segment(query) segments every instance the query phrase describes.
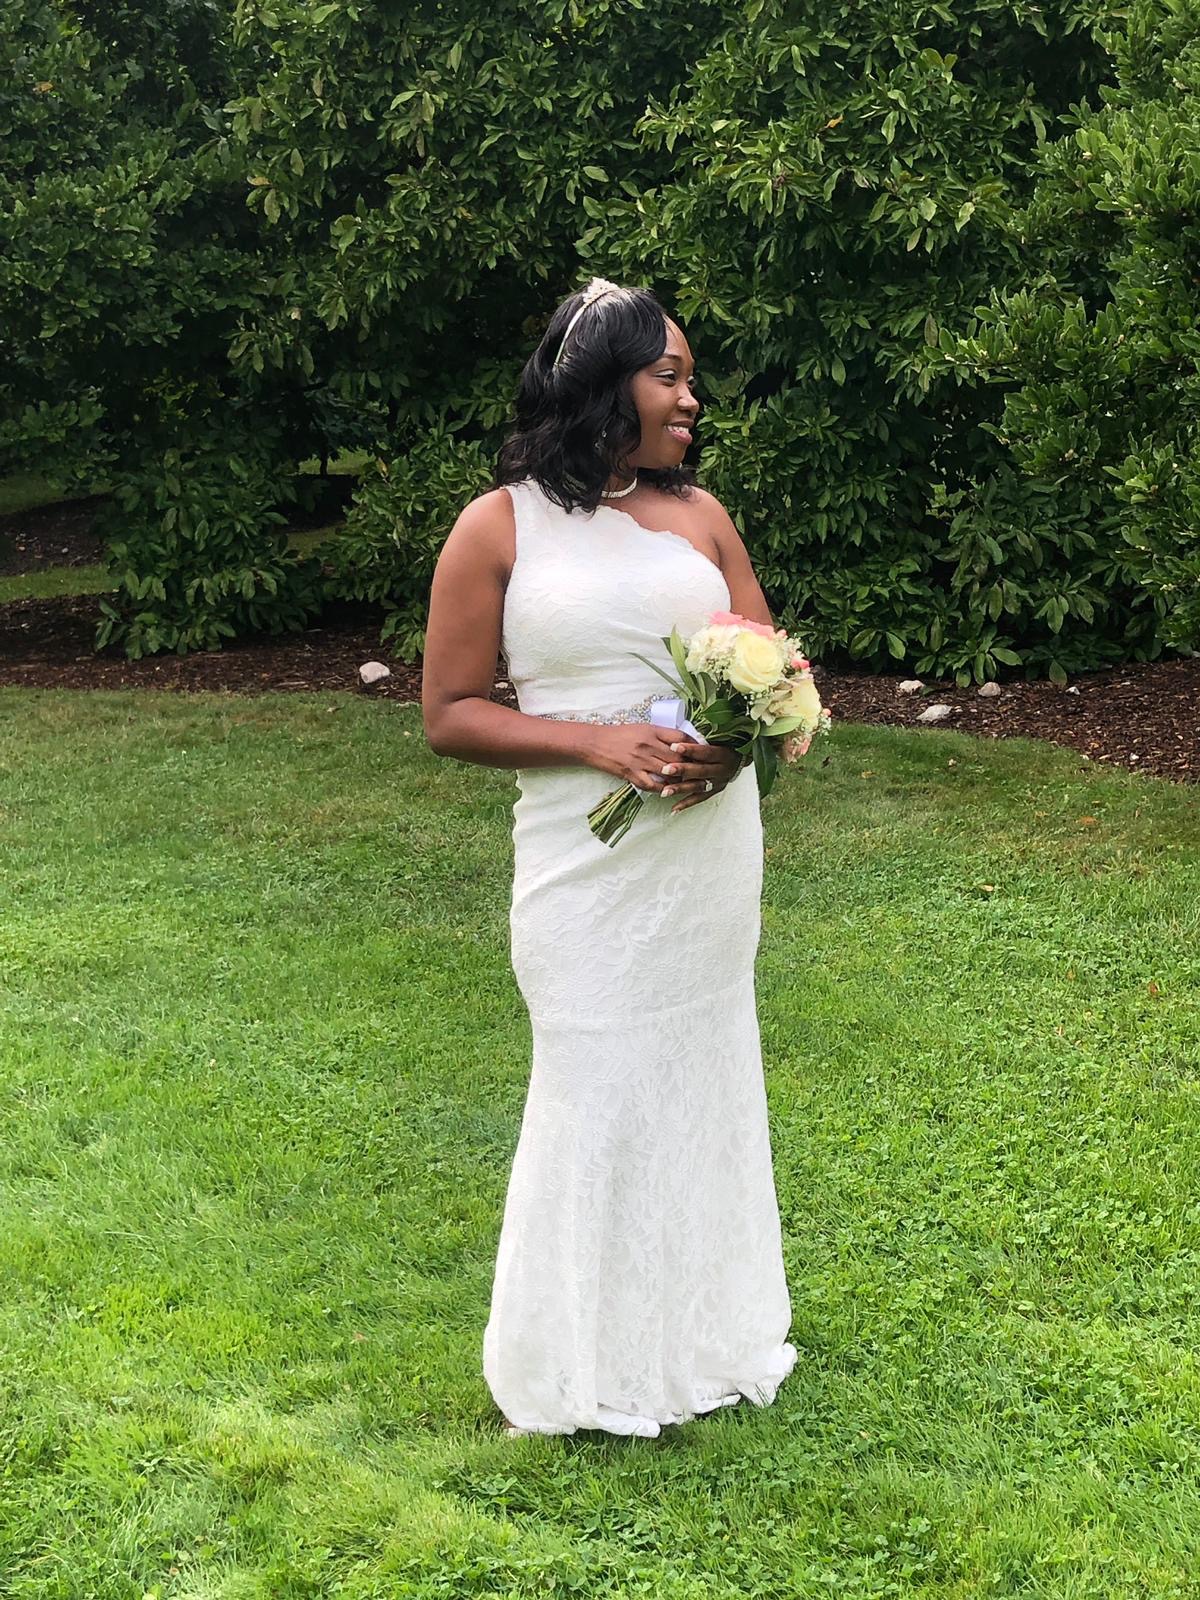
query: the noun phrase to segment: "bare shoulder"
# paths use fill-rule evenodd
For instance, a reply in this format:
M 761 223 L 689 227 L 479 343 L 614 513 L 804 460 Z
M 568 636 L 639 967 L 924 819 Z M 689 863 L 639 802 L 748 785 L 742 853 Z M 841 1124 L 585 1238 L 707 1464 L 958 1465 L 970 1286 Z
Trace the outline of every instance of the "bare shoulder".
M 456 565 L 465 561 L 478 562 L 492 568 L 506 584 L 515 558 L 515 520 L 512 498 L 505 487 L 484 492 L 468 503 L 459 514 L 445 542 L 444 550 Z
M 689 495 L 689 504 L 703 517 L 706 527 L 723 550 L 740 547 L 742 543 L 741 536 L 729 513 L 717 497 L 697 485 L 691 485 Z

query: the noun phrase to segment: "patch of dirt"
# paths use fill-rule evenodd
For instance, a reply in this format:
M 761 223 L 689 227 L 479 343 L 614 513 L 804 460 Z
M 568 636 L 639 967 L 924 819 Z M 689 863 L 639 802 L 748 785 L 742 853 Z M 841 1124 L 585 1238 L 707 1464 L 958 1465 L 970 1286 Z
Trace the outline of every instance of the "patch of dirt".
M 814 677 L 835 718 L 846 721 L 922 728 L 915 718 L 931 704 L 950 704 L 953 714 L 934 726 L 979 736 L 1038 738 L 1079 751 L 1091 758 L 1182 782 L 1200 782 L 1200 661 L 1200 657 L 1121 665 L 1078 675 L 1063 689 L 1047 681 L 1002 683 L 999 697 L 981 698 L 977 686 L 965 688 L 924 678 L 925 690 L 912 695 L 900 694 L 898 685 L 910 676 L 824 674 L 814 667 Z
M 357 691 L 388 699 L 420 701 L 421 667 L 391 660 L 378 638 L 384 610 L 364 605 L 331 606 L 317 623 L 302 632 L 243 640 L 217 651 L 130 661 L 112 649 L 98 654 L 91 649 L 97 613 L 94 596 L 21 600 L 0 606 L 0 684 L 85 689 L 145 688 L 232 693 Z M 1200 783 L 1200 661 L 1199 657 L 1116 667 L 1079 675 L 1065 690 L 1046 682 L 1006 682 L 997 698 L 981 698 L 976 690 L 927 679 L 922 694 L 901 695 L 898 686 L 904 676 L 813 670 L 818 687 L 836 721 L 915 727 L 918 714 L 932 702 L 950 704 L 953 714 L 935 726 L 985 737 L 1033 736 L 1080 752 L 1090 758 L 1181 782 Z M 357 668 L 366 660 L 383 660 L 393 675 L 371 691 L 361 689 Z M 515 707 L 516 699 L 499 663 L 493 699 Z
M 103 558 L 103 545 L 91 531 L 96 511 L 105 497 L 97 496 L 67 501 L 0 517 L 0 576 L 24 575 L 49 568 L 99 565 Z

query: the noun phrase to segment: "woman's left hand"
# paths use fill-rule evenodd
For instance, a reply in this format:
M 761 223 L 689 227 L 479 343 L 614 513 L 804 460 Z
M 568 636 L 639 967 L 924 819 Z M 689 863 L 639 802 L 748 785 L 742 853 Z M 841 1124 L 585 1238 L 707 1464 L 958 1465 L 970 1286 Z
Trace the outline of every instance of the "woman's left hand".
M 670 773 L 664 768 L 664 788 L 659 792 L 665 796 L 678 794 L 681 798 L 671 809 L 673 813 L 712 798 L 726 787 L 742 766 L 741 756 L 727 746 L 697 743 L 688 740 L 669 746 L 673 756 Z M 705 780 L 711 780 L 712 788 L 706 791 Z

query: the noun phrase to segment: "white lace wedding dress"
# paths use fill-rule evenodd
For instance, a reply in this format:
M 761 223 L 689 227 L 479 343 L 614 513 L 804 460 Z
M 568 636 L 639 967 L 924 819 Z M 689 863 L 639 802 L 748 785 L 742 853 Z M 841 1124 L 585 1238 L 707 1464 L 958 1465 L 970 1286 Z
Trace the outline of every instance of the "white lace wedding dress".
M 570 1433 L 581 1428 L 645 1436 L 741 1398 L 768 1405 L 795 1362 L 761 1058 L 753 971 L 760 930 L 762 831 L 754 770 L 745 767 L 724 791 L 675 815 L 671 796 L 649 795 L 630 831 L 611 849 L 590 834 L 586 813 L 619 780 L 594 768 L 563 766 L 518 770 L 510 928 L 513 969 L 532 1022 L 532 1070 L 507 1192 L 483 1351 L 483 1374 L 497 1404 L 512 1423 L 531 1432 Z M 516 520 L 516 558 L 504 603 L 502 648 L 522 712 L 568 720 L 647 721 L 650 701 L 672 692 L 633 651 L 674 669 L 661 640 L 675 624 L 685 636 L 731 600 L 721 570 L 680 534 L 648 530 L 616 505 L 567 514 L 528 479 L 510 488 Z

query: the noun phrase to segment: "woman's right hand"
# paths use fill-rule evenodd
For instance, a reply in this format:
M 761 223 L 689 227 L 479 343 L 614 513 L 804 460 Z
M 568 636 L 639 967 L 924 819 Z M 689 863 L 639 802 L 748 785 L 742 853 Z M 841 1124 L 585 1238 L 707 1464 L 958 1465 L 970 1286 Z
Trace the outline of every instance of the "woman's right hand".
M 677 728 L 665 728 L 649 723 L 588 725 L 594 736 L 588 753 L 587 764 L 629 782 L 642 791 L 660 790 L 681 772 L 679 757 L 670 750 L 671 743 L 696 742 Z

